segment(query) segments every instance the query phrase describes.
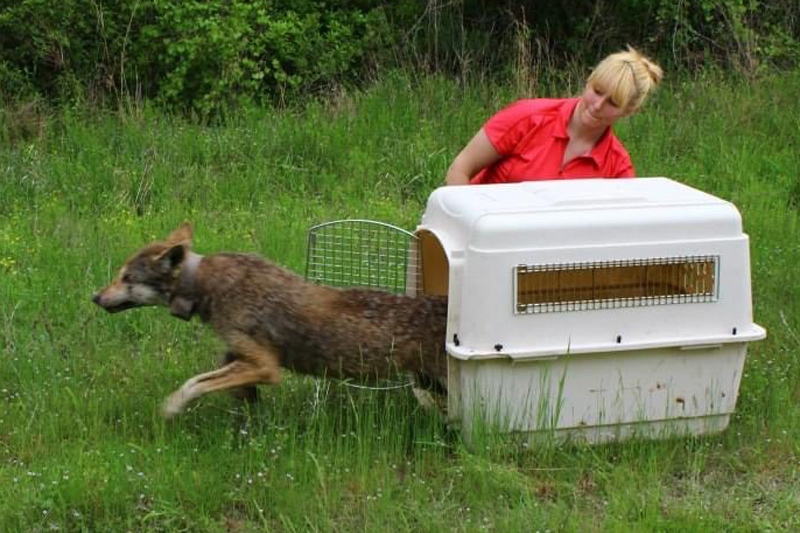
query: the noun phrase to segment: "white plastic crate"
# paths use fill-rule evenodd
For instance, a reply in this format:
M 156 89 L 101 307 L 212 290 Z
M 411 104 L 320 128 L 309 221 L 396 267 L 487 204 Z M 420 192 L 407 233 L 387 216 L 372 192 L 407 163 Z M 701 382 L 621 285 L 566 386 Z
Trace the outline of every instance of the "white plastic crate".
M 441 188 L 431 194 L 421 223 L 416 231 L 421 262 L 420 286 L 408 286 L 408 291 L 448 295 L 448 410 L 450 418 L 460 421 L 468 438 L 478 419 L 504 431 L 535 434 L 546 430 L 595 442 L 637 434 L 653 437 L 724 430 L 736 405 L 747 342 L 765 338 L 765 330 L 752 322 L 749 252 L 739 213 L 733 204 L 663 177 L 612 180 L 593 179 Z

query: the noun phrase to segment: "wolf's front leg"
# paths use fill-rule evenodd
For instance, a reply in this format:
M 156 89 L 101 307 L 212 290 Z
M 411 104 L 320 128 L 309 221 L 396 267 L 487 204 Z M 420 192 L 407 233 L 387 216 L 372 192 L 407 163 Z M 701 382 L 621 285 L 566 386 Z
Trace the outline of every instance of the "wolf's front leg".
M 279 359 L 272 351 L 257 343 L 247 336 L 242 335 L 234 338 L 234 342 L 230 342 L 233 353 L 237 354 L 236 359 L 216 370 L 198 375 L 186 381 L 183 386 L 168 397 L 164 404 L 163 413 L 166 418 L 170 418 L 182 412 L 189 403 L 204 394 L 214 391 L 244 387 L 252 387 L 257 384 L 276 384 L 280 382 L 280 372 Z
M 258 402 L 258 388 L 254 385 L 250 386 L 245 386 L 236 388 L 231 390 L 231 394 L 236 398 L 251 404 Z M 231 351 L 226 351 L 221 360 L 220 366 L 224 366 L 233 362 L 240 358 L 239 354 L 237 354 Z

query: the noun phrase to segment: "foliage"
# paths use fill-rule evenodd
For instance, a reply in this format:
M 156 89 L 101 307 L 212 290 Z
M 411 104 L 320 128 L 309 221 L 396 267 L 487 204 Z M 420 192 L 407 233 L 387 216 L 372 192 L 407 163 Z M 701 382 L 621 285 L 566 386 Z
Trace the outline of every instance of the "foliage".
M 192 106 L 206 114 L 220 104 L 243 96 L 257 99 L 287 93 L 307 92 L 353 75 L 357 67 L 379 45 L 382 20 L 378 13 L 344 9 L 317 10 L 309 3 L 288 4 L 291 8 L 280 8 L 270 3 L 239 0 L 225 3 L 185 2 L 178 0 L 158 0 L 155 4 L 157 15 L 152 23 L 144 27 L 138 45 L 149 50 L 138 55 L 149 60 L 142 65 L 144 71 L 157 74 L 149 78 L 158 81 L 158 86 L 153 92 L 165 102 L 177 107 Z
M 696 70 L 710 65 L 749 75 L 800 64 L 800 4 L 795 0 L 625 0 L 576 0 L 568 3 L 545 0 L 351 0 L 343 1 L 321 0 L 62 0 L 0 0 L 0 90 L 6 101 L 36 95 L 61 102 L 154 99 L 168 108 L 208 115 L 242 101 L 292 101 L 296 96 L 321 92 L 338 85 L 372 79 L 379 69 L 399 66 L 418 72 L 439 72 L 466 80 L 486 76 L 510 76 L 533 91 L 539 80 L 575 70 L 582 72 L 605 54 L 629 44 L 642 48 L 670 69 Z
M 275 2 L 267 0 L 234 0 L 227 2 L 164 0 L 91 0 L 89 11 L 84 0 L 66 0 L 56 3 L 40 0 L 0 3 L 0 81 L 7 99 L 13 97 L 21 74 L 42 94 L 62 99 L 142 96 L 155 98 L 173 108 L 198 111 L 204 115 L 242 97 L 258 100 L 288 93 L 309 92 L 364 72 L 371 56 L 379 52 L 386 32 L 386 18 L 370 3 L 348 7 L 348 3 L 329 6 L 319 2 Z
M 465 450 L 459 433 L 418 408 L 410 391 L 369 391 L 289 374 L 279 387 L 262 387 L 261 403 L 248 408 L 224 394 L 210 395 L 169 424 L 158 415 L 161 399 L 190 375 L 214 367 L 222 346 L 204 324 L 174 320 L 165 309 L 141 309 L 108 316 L 89 300 L 133 250 L 190 219 L 195 225 L 195 248 L 200 254 L 223 250 L 254 251 L 302 273 L 306 230 L 315 223 L 345 217 L 378 219 L 411 229 L 417 224 L 430 191 L 440 183 L 449 163 L 489 114 L 516 96 L 507 83 L 461 84 L 440 76 L 413 78 L 396 72 L 369 87 L 281 110 L 247 105 L 210 127 L 145 105 L 138 114 L 82 113 L 70 107 L 56 110 L 43 131 L 14 143 L 0 142 L 0 472 L 0 529 L 4 532 L 57 531 L 250 531 L 523 532 L 540 531 L 637 532 L 800 531 L 800 278 L 800 209 L 798 200 L 800 157 L 800 73 L 745 80 L 708 74 L 693 80 L 669 80 L 640 113 L 619 123 L 617 131 L 642 175 L 666 175 L 735 203 L 750 241 L 755 321 L 768 329 L 769 338 L 749 345 L 736 412 L 726 432 L 707 437 L 588 446 L 525 445 L 487 437 Z M 553 96 L 568 95 L 569 87 L 553 88 Z
M 663 49 L 668 45 L 676 64 L 693 65 L 719 61 L 739 71 L 752 74 L 764 65 L 796 65 L 800 56 L 800 21 L 800 4 L 790 0 L 761 1 L 757 0 L 703 0 L 692 2 L 661 2 L 656 9 L 655 20 L 658 26 L 650 41 Z

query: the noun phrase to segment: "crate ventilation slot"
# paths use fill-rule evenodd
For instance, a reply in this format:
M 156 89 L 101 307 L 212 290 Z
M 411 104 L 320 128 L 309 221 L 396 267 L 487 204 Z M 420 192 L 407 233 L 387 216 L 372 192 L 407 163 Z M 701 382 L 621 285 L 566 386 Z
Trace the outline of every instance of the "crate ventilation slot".
M 619 308 L 672 304 L 714 302 L 718 297 L 719 256 L 687 256 L 679 257 L 532 265 L 519 265 L 514 268 L 515 313 L 522 314 Z

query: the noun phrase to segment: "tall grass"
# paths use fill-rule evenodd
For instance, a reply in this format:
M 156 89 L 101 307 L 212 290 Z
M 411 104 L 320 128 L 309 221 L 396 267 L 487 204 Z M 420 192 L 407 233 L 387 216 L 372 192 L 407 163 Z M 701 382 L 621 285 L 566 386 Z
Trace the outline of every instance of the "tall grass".
M 800 128 L 800 74 L 790 73 L 746 83 L 714 78 L 672 83 L 616 131 L 633 155 L 639 175 L 666 175 L 737 203 L 750 236 L 756 321 L 769 329 L 769 339 L 750 347 L 737 413 L 729 429 L 717 436 L 652 442 L 641 440 L 597 446 L 527 445 L 484 437 L 470 451 L 440 419 L 418 409 L 409 391 L 365 391 L 293 375 L 280 387 L 262 390 L 262 402 L 249 408 L 224 395 L 207 396 L 176 422 L 164 423 L 159 414 L 160 400 L 186 378 L 215 365 L 222 345 L 201 324 L 175 321 L 160 309 L 145 309 L 107 317 L 89 299 L 133 250 L 189 219 L 196 225 L 195 247 L 201 254 L 222 250 L 255 251 L 302 272 L 306 229 L 318 221 L 363 216 L 413 229 L 431 190 L 440 184 L 450 160 L 492 112 L 515 97 L 507 87 L 488 84 L 460 86 L 443 79 L 393 75 L 372 87 L 281 112 L 251 107 L 212 126 L 200 126 L 146 107 L 124 117 L 69 110 L 52 115 L 35 135 L 21 139 L 5 136 L 0 158 L 0 531 L 557 531 L 758 531 L 800 529 L 800 277 L 794 272 L 800 258 Z

